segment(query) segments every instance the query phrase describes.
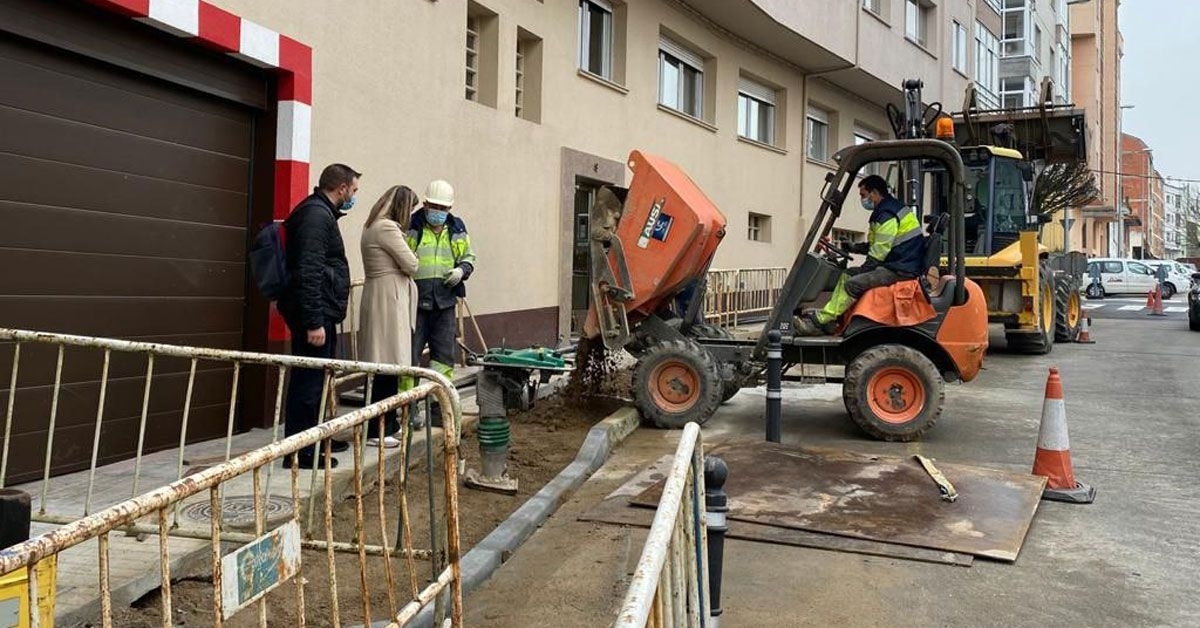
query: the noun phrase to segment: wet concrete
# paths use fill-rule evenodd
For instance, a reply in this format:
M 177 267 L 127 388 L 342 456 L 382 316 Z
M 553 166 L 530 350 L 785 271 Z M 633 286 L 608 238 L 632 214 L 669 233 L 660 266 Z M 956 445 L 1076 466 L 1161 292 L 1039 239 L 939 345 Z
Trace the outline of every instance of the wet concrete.
M 891 444 L 867 440 L 846 418 L 837 386 L 786 389 L 783 422 L 784 442 L 891 455 L 924 454 L 945 462 L 1027 471 L 1032 465 L 1047 367 L 1058 366 L 1063 378 L 1073 457 L 1078 479 L 1098 487 L 1097 503 L 1081 506 L 1042 501 L 1019 558 L 1014 565 L 978 560 L 970 569 L 732 540 L 726 549 L 722 626 L 1200 626 L 1200 599 L 1194 593 L 1200 570 L 1200 472 L 1193 463 L 1200 444 L 1200 337 L 1181 324 L 1165 325 L 1136 320 L 1095 320 L 1096 345 L 1058 345 L 1048 357 L 991 354 L 978 381 L 948 388 L 946 409 L 940 422 L 921 443 Z M 473 625 L 504 626 L 553 625 L 610 626 L 643 542 L 645 531 L 576 521 L 576 517 L 641 467 L 674 448 L 676 434 L 644 429 L 632 435 L 610 460 L 466 605 Z M 751 389 L 736 396 L 705 426 L 705 440 L 712 445 L 734 436 L 763 434 L 763 391 Z

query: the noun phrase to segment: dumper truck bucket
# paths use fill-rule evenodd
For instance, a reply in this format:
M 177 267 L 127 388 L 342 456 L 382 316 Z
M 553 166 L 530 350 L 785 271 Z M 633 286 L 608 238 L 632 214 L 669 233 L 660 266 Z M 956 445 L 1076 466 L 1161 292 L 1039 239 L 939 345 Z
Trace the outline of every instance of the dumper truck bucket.
M 1047 164 L 1080 162 L 1087 160 L 1087 130 L 1084 111 L 1071 105 L 1052 105 L 1048 86 L 1044 85 L 1042 103 L 1033 107 L 1004 110 L 986 110 L 978 108 L 973 86 L 968 87 L 963 110 L 953 114 L 955 141 L 960 146 L 995 145 L 1017 149 L 1026 160 L 1043 162 Z
M 633 173 L 629 189 L 606 187 L 598 194 L 589 215 L 589 240 L 592 300 L 582 334 L 588 338 L 600 337 L 607 348 L 614 349 L 627 345 L 638 323 L 668 306 L 679 293 L 703 278 L 725 233 L 726 219 L 716 206 L 682 170 L 667 160 L 634 150 L 626 163 Z M 699 292 L 694 298 L 704 298 Z

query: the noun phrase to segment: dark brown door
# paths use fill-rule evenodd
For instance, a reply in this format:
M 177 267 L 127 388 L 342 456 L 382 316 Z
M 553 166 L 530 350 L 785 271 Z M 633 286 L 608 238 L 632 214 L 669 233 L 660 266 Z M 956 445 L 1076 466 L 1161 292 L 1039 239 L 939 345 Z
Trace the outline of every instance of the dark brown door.
M 247 285 L 245 264 L 255 112 L 244 105 L 83 54 L 0 31 L 0 247 L 0 326 L 117 338 L 234 349 L 242 347 Z M 53 348 L 26 344 L 22 349 L 7 483 L 39 476 L 45 451 L 56 353 Z M 66 351 L 52 465 L 55 473 L 88 467 L 99 399 L 103 352 L 76 348 Z M 99 456 L 101 463 L 133 456 L 141 417 L 146 356 L 114 356 L 109 372 Z M 147 451 L 178 444 L 189 362 L 175 358 L 156 363 L 145 438 Z M 203 361 L 198 368 L 188 427 L 189 441 L 225 434 L 232 370 L 228 365 Z M 0 387 L 6 404 L 12 363 L 12 344 L 0 346 Z

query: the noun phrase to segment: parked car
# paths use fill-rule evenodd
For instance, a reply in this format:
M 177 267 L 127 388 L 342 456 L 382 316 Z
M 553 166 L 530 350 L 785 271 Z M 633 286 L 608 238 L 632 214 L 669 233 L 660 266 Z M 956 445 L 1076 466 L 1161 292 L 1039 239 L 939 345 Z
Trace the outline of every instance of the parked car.
M 1101 280 L 1100 285 L 1090 281 L 1085 292 L 1089 298 L 1102 298 L 1109 295 L 1126 294 L 1146 294 L 1157 285 L 1156 271 L 1141 260 L 1110 258 L 1092 258 L 1088 264 L 1089 276 L 1094 276 L 1098 268 Z
M 1192 276 L 1193 283 L 1191 288 L 1188 293 L 1188 312 L 1189 326 L 1192 331 L 1200 331 L 1200 273 L 1194 273 Z
M 1167 266 L 1167 276 L 1163 284 L 1163 299 L 1169 299 L 1176 294 L 1188 291 L 1193 284 L 1192 275 L 1195 271 L 1188 269 L 1179 263 L 1167 260 L 1142 260 L 1155 271 L 1161 266 Z

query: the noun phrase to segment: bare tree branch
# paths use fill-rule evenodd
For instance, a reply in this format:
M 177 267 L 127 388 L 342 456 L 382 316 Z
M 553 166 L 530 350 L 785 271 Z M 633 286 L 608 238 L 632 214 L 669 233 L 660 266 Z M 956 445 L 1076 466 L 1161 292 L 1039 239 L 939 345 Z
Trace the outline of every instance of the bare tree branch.
M 1090 170 L 1084 161 L 1074 163 L 1060 163 L 1047 166 L 1036 180 L 1032 201 L 1032 206 L 1038 213 L 1055 214 L 1071 207 L 1081 207 L 1089 204 L 1095 200 L 1099 194 L 1094 173 Z

